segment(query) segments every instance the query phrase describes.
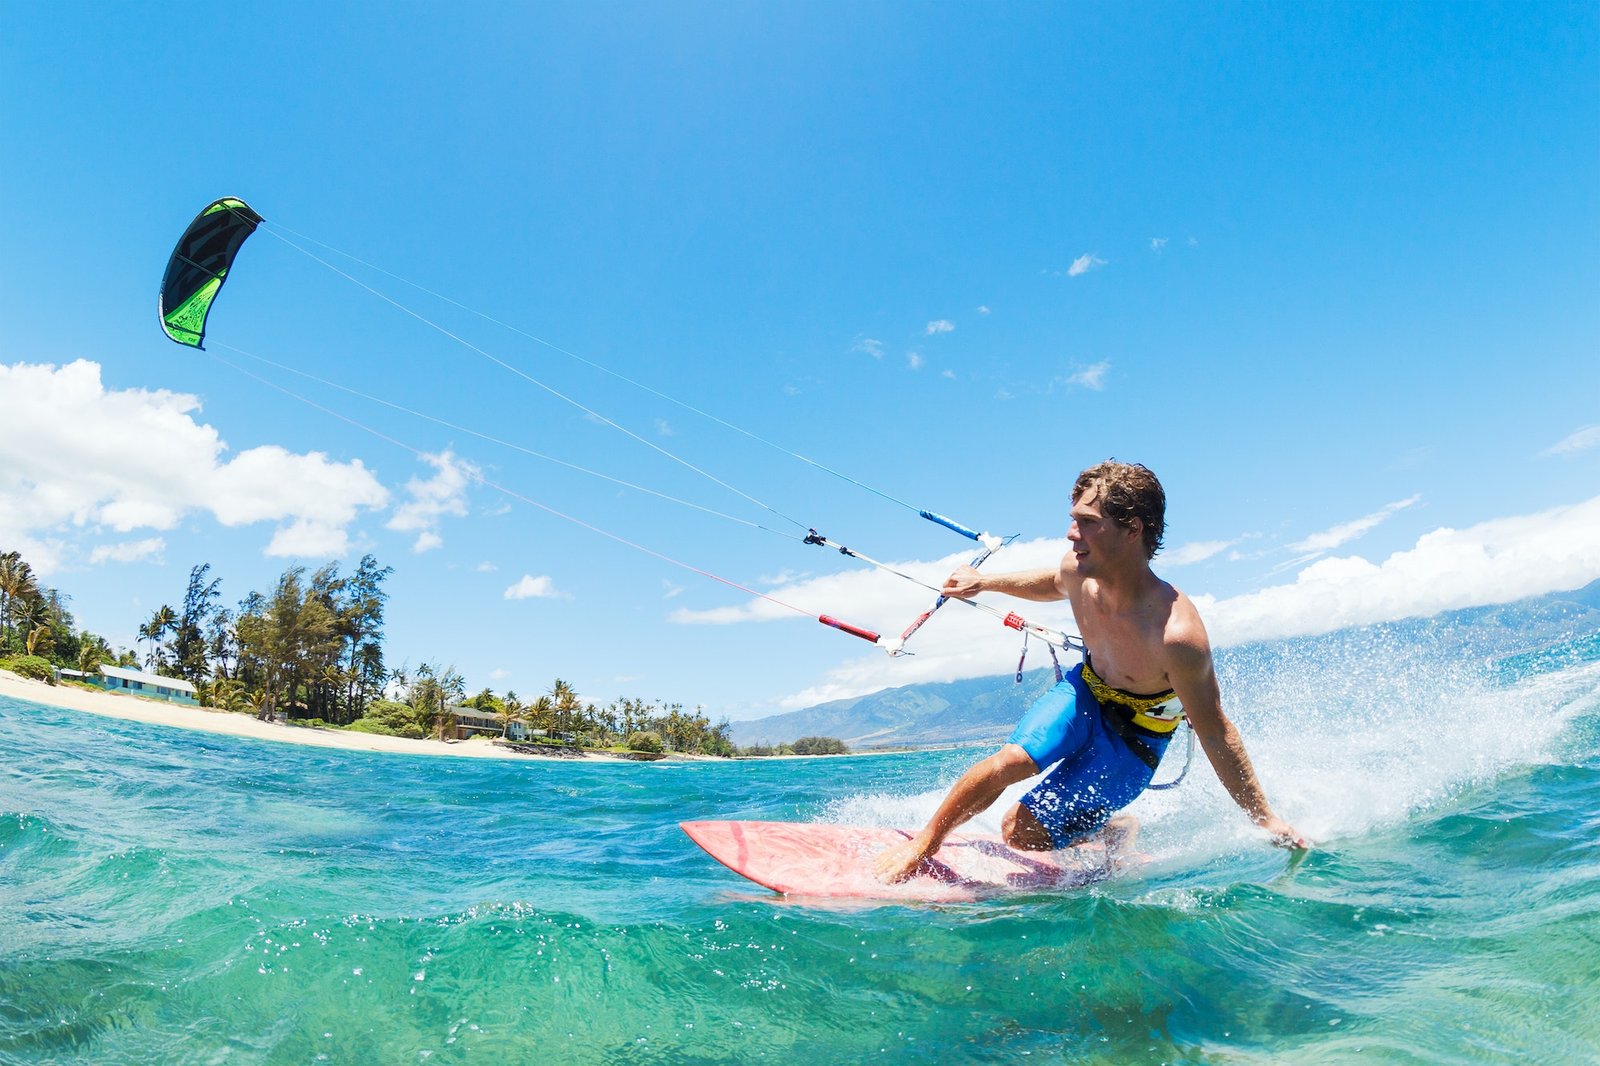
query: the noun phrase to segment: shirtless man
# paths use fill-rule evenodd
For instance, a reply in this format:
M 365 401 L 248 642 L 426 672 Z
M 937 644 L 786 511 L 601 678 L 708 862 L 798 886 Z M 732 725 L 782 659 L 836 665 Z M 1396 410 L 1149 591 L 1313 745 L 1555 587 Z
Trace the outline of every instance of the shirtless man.
M 1165 494 L 1153 473 L 1143 466 L 1107 461 L 1082 472 L 1073 486 L 1069 551 L 1057 568 L 988 575 L 964 566 L 948 577 L 942 592 L 960 599 L 995 591 L 1034 601 L 1069 600 L 1086 648 L 1084 662 L 1033 704 L 1001 750 L 975 764 L 954 784 L 927 825 L 909 841 L 880 853 L 874 864 L 879 878 L 891 883 L 910 878 L 955 828 L 992 805 L 1006 788 L 1054 765 L 1055 769 L 1003 817 L 1005 841 L 1018 849 L 1049 850 L 1080 842 L 1106 829 L 1111 838 L 1137 824 L 1130 818 L 1109 821 L 1147 787 L 1168 741 L 1185 715 L 1229 796 L 1281 847 L 1308 848 L 1308 841 L 1272 811 L 1235 727 L 1224 714 L 1207 633 L 1192 600 L 1152 572 L 1149 561 L 1160 547 L 1164 529 Z

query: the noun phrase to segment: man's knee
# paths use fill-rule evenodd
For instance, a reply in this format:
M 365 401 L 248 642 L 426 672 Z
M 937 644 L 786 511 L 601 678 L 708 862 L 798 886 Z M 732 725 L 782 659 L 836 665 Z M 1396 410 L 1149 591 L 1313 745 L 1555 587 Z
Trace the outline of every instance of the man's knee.
M 1018 803 L 1011 808 L 1002 819 L 1002 837 L 1009 846 L 1022 850 L 1053 850 L 1056 846 L 1050 834 L 1029 809 Z

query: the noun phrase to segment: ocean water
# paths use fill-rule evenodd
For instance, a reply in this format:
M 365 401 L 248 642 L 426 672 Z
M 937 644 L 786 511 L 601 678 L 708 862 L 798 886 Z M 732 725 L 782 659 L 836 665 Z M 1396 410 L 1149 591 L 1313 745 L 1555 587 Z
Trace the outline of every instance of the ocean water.
M 1201 764 L 1181 788 L 1139 800 L 1148 865 L 1105 884 L 959 905 L 826 905 L 785 900 L 740 880 L 705 856 L 675 828 L 679 819 L 729 817 L 909 824 L 926 816 L 974 751 L 775 762 L 584 765 L 500 762 L 333 752 L 144 726 L 0 698 L 0 1063 L 696 1063 L 741 1062 L 1434 1063 L 1600 1062 L 1600 642 L 1590 637 L 1515 660 L 1433 663 L 1415 648 L 1360 646 L 1300 658 L 1290 645 L 1227 678 L 1234 713 L 1276 806 L 1322 846 L 1299 860 L 1262 842 Z

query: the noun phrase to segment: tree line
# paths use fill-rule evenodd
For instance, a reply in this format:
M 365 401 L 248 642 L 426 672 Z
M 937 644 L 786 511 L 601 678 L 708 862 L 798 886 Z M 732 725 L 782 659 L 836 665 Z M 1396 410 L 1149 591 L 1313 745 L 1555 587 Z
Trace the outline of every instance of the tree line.
M 829 754 L 847 750 L 835 738 L 805 737 L 791 745 L 739 748 L 731 742 L 728 720 L 713 724 L 702 709 L 629 697 L 601 706 L 580 699 L 571 685 L 557 677 L 548 691 L 526 701 L 511 690 L 499 696 L 487 688 L 468 698 L 463 676 L 452 667 L 429 662 L 389 669 L 384 658 L 385 581 L 393 571 L 369 554 L 347 575 L 332 562 L 312 572 L 300 565 L 287 568 L 269 593 L 251 592 L 232 609 L 222 604 L 221 579 L 212 576 L 210 563 L 192 567 L 179 607 L 163 603 L 137 628 L 137 650 L 113 649 L 103 637 L 77 628 L 62 592 L 43 586 L 19 552 L 0 552 L 0 664 L 30 676 L 48 678 L 56 665 L 92 674 L 101 664 L 137 668 L 190 681 L 201 705 L 365 732 L 418 738 L 443 737 L 454 729 L 454 708 L 467 707 L 498 720 L 504 736 L 516 722 L 544 744 L 712 755 Z

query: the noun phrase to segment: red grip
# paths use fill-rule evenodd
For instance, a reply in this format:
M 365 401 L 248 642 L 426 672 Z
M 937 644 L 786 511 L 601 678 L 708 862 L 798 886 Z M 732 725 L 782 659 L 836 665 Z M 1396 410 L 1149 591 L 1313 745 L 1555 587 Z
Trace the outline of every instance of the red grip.
M 1007 614 L 1003 620 L 1003 624 L 1008 627 L 1019 630 L 1023 629 L 1027 622 L 1019 615 L 1013 612 Z
M 876 644 L 880 639 L 878 633 L 847 623 L 827 615 L 819 615 L 818 622 Z

